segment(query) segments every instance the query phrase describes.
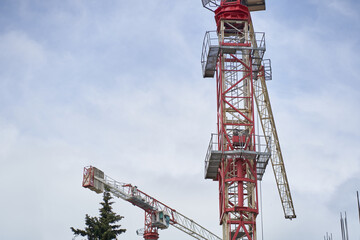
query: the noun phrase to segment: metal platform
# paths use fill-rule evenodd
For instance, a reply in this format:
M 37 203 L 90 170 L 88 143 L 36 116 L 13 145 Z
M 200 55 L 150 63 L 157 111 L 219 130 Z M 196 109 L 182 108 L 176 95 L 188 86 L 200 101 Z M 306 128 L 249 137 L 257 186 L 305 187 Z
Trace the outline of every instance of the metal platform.
M 203 77 L 206 78 L 210 78 L 214 77 L 214 73 L 215 75 L 217 61 L 220 50 L 218 39 L 216 32 L 212 31 L 210 31 L 205 34 L 203 44 L 201 60 L 203 73 Z
M 223 159 L 229 156 L 237 157 L 238 158 L 242 157 L 246 159 L 252 160 L 256 160 L 257 172 L 257 176 L 258 180 L 262 180 L 262 178 L 265 172 L 266 167 L 269 161 L 271 154 L 270 147 L 263 147 L 264 151 L 251 151 L 242 149 L 238 149 L 230 151 L 221 151 L 217 150 L 217 145 L 215 138 L 218 134 L 212 134 L 209 145 L 207 153 L 205 159 L 205 179 L 210 179 L 215 180 L 217 179 L 218 169 L 220 164 Z M 261 149 L 260 143 L 257 145 L 258 149 Z
M 215 73 L 216 65 L 219 52 L 220 48 L 217 46 L 211 46 L 209 49 L 207 56 L 207 60 L 205 66 L 204 65 L 203 77 L 205 78 L 210 77 L 210 78 L 214 77 Z
M 132 197 L 128 197 L 127 200 L 137 206 L 145 210 L 155 210 L 157 209 L 150 204 L 151 203 L 146 202 L 146 200 L 141 198 L 140 196 L 130 196 Z
M 223 155 L 221 151 L 211 151 L 209 155 L 208 160 L 205 160 L 205 179 L 211 179 L 215 180 L 217 177 L 218 169 Z
M 201 60 L 203 75 L 204 78 L 213 78 L 215 74 L 217 62 L 220 52 L 227 54 L 235 54 L 240 51 L 244 54 L 252 56 L 252 62 L 253 72 L 258 72 L 262 64 L 263 57 L 266 50 L 265 39 L 265 33 L 261 32 L 255 32 L 251 39 L 244 39 L 244 35 L 239 32 L 237 36 L 236 34 L 228 37 L 225 37 L 223 42 L 219 44 L 218 36 L 216 31 L 207 31 L 204 37 Z

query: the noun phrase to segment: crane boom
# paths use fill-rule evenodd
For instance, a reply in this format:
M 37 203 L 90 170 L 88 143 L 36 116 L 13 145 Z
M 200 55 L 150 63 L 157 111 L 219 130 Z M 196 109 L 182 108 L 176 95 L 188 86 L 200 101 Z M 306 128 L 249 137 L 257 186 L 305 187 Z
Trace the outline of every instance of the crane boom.
M 285 167 L 281 150 L 278 136 L 273 115 L 266 83 L 267 78 L 271 78 L 271 67 L 269 64 L 267 70 L 263 61 L 262 65 L 258 74 L 258 78 L 254 82 L 254 97 L 259 115 L 261 125 L 264 135 L 269 137 L 265 139 L 268 146 L 271 146 L 271 154 L 270 159 L 275 177 L 276 182 L 282 204 L 283 209 L 285 218 L 289 219 L 296 218 L 296 216 L 292 199 L 289 185 L 286 174 Z M 250 25 L 250 36 L 252 39 L 252 43 L 256 48 L 258 43 L 254 37 L 255 35 L 252 23 Z M 258 58 L 254 61 L 261 61 L 261 58 Z
M 165 216 L 169 216 L 169 224 L 197 239 L 202 240 L 222 240 L 219 237 L 189 218 L 140 190 L 137 187 L 130 184 L 119 182 L 107 176 L 102 171 L 92 166 L 84 167 L 84 175 L 83 186 L 100 194 L 106 186 L 113 195 L 131 203 L 136 206 L 142 209 L 152 217 L 147 220 L 151 220 L 150 226 L 157 228 L 163 229 L 167 228 L 154 217 L 157 213 L 161 213 Z

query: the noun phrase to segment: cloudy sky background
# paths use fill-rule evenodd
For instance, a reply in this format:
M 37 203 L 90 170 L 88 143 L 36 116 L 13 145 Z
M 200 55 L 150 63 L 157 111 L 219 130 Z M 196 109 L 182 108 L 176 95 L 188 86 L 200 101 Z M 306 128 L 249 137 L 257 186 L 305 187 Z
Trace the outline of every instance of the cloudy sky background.
M 200 0 L 167 1 L 80 0 L 47 1 L 43 0 L 0 0 L 0 183 L 0 240 L 72 239 L 71 226 L 83 229 L 85 214 L 97 215 L 101 196 L 81 187 L 83 167 L 91 164 L 101 169 L 108 175 L 119 181 L 131 183 L 221 236 L 221 228 L 218 224 L 218 202 L 217 183 L 203 179 L 203 162 L 211 132 L 216 132 L 215 80 L 202 78 L 200 59 L 204 31 L 215 29 L 213 14 L 202 7 Z M 339 213 L 347 211 L 350 239 L 360 239 L 360 234 L 355 193 L 360 189 L 360 23 L 360 2 L 355 0 L 300 0 L 267 1 L 267 11 L 253 14 L 255 31 L 266 31 L 267 49 L 266 58 L 272 59 L 273 79 L 268 86 L 296 211 L 298 218 L 292 221 L 284 219 L 272 171 L 268 168 L 262 183 L 263 203 L 264 239 L 322 239 L 326 232 L 332 233 L 335 239 L 340 239 Z M 134 232 L 143 226 L 143 211 L 120 199 L 115 199 L 114 209 L 125 218 L 120 222 L 127 232 L 118 239 L 136 240 L 143 239 Z M 174 228 L 159 232 L 161 239 L 193 239 Z

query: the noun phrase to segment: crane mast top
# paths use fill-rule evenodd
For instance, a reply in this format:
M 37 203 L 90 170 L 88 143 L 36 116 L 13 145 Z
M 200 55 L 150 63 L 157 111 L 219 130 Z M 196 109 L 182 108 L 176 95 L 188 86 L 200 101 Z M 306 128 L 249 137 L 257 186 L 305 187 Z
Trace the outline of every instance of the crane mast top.
M 215 10 L 219 8 L 221 6 L 227 4 L 231 4 L 238 5 L 239 3 L 242 5 L 247 6 L 250 12 L 254 11 L 258 11 L 265 10 L 266 8 L 265 4 L 265 0 L 202 0 L 202 2 L 203 6 L 211 11 L 215 12 Z
M 131 203 L 145 211 L 145 226 L 143 235 L 145 239 L 158 239 L 158 229 L 167 229 L 171 225 L 197 239 L 202 240 L 222 240 L 219 237 L 189 218 L 140 190 L 136 186 L 126 183 L 119 182 L 107 176 L 100 170 L 92 166 L 84 167 L 83 182 L 83 187 L 87 188 L 97 193 L 102 193 L 106 187 L 113 195 Z

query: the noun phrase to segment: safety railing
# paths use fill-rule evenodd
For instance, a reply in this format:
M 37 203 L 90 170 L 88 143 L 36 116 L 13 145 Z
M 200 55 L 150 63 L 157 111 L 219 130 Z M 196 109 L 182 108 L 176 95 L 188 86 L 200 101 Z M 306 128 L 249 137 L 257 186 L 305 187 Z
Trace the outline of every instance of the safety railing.
M 265 37 L 265 33 L 263 32 L 255 32 L 251 33 L 242 31 L 242 30 L 235 29 L 231 31 L 229 30 L 228 30 L 220 32 L 220 34 L 219 38 L 221 39 L 220 43 L 222 47 L 231 46 L 238 46 L 240 49 L 248 47 L 250 49 L 260 49 L 265 50 L 266 48 Z
M 271 150 L 270 144 L 269 138 L 270 140 L 270 136 L 259 135 L 255 134 L 245 134 L 241 135 L 240 133 L 239 137 L 245 137 L 243 142 L 245 143 L 250 141 L 255 138 L 255 150 L 259 152 L 270 152 Z M 224 151 L 219 149 L 218 134 L 212 132 L 208 147 L 206 156 L 209 156 L 211 153 L 211 151 L 219 151 L 223 152 Z M 233 139 L 233 134 L 225 134 L 224 137 L 226 139 Z M 235 146 L 235 149 L 245 149 L 245 145 Z M 230 143 L 228 144 L 232 144 L 234 143 Z
M 252 33 L 256 43 L 257 44 L 253 47 L 256 49 L 264 49 L 265 51 L 266 47 L 265 36 L 265 32 L 255 32 L 251 33 L 250 35 L 250 39 L 252 38 Z
M 237 150 L 239 153 L 246 152 L 254 152 L 254 154 L 258 155 L 258 164 L 261 170 L 259 168 L 258 174 L 262 175 L 264 172 L 269 158 L 271 154 L 270 136 L 259 135 L 253 134 L 243 135 L 239 135 L 240 138 L 243 137 L 239 143 L 240 144 L 236 143 L 234 149 L 225 150 L 221 149 L 221 142 L 219 145 L 219 140 L 222 140 L 218 138 L 218 134 L 213 133 L 211 136 L 205 158 L 205 178 L 210 165 L 214 163 L 214 161 L 220 163 L 222 156 L 227 155 L 227 153 L 235 154 Z M 246 143 L 253 142 L 251 141 L 255 140 L 255 147 L 248 148 Z M 225 134 L 224 137 L 226 139 L 233 139 L 233 135 Z M 227 143 L 233 145 L 234 142 Z M 217 159 L 215 159 L 214 155 L 217 155 Z
M 201 59 L 202 69 L 204 77 L 208 76 L 210 76 L 205 73 L 209 70 L 213 73 L 209 74 L 212 75 L 215 70 L 216 66 L 217 59 L 219 51 L 219 45 L 217 33 L 216 31 L 207 31 L 205 34 L 203 42 Z
M 219 37 L 216 31 L 206 31 L 203 42 L 201 58 L 201 62 L 203 74 L 204 77 L 213 77 L 216 69 L 216 65 L 219 53 L 221 48 L 223 53 L 235 54 L 239 51 L 241 51 L 241 54 L 251 55 L 253 60 L 254 71 L 257 71 L 260 67 L 264 53 L 266 49 L 265 38 L 265 33 L 263 32 L 245 33 L 242 31 L 234 29 L 233 32 L 221 33 Z
M 203 7 L 204 7 L 211 11 L 215 11 L 220 5 L 221 0 L 202 0 Z
M 209 10 L 214 12 L 221 4 L 231 5 L 232 4 L 238 4 L 240 3 L 244 5 L 248 6 L 248 7 L 250 11 L 257 10 L 257 8 L 253 8 L 259 6 L 259 2 L 258 4 L 259 1 L 255 3 L 257 4 L 250 4 L 245 0 L 202 0 L 203 7 Z M 261 6 L 264 5 L 264 0 L 260 1 L 262 3 Z M 261 9 L 263 9 L 262 7 Z M 259 8 L 258 10 L 260 10 Z
M 271 60 L 269 59 L 263 59 L 262 66 L 263 64 L 264 70 L 264 77 L 266 81 L 271 80 L 272 80 L 272 75 Z

